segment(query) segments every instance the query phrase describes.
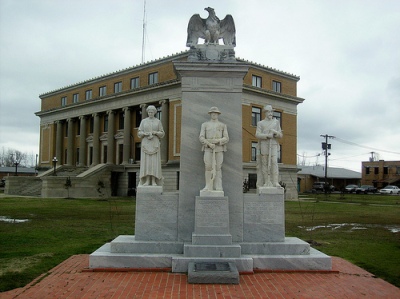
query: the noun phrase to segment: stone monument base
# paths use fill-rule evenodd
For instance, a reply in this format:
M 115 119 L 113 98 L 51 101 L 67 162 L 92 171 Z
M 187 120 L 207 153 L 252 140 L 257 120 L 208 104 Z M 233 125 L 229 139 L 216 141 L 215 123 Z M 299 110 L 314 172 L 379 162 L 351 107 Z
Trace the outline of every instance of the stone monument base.
M 184 244 L 179 242 L 148 242 L 136 241 L 134 236 L 119 236 L 110 243 L 105 244 L 90 255 L 89 260 L 89 267 L 92 269 L 124 269 L 128 268 L 139 269 L 149 269 L 170 268 L 173 273 L 187 273 L 190 262 L 232 262 L 236 264 L 237 268 L 240 273 L 252 273 L 256 270 L 281 270 L 300 271 L 309 270 L 328 271 L 332 270 L 332 262 L 329 256 L 315 249 L 311 248 L 309 244 L 297 238 L 285 238 L 285 242 L 248 243 L 232 244 L 241 247 L 241 255 L 237 257 L 195 257 L 185 256 L 183 253 Z
M 170 268 L 172 272 L 186 273 L 193 263 L 234 263 L 239 273 L 252 273 L 256 270 L 321 270 L 328 271 L 332 269 L 332 263 L 330 257 L 310 247 L 308 243 L 296 238 L 289 238 L 284 236 L 284 194 L 282 188 L 269 188 L 258 194 L 244 194 L 243 219 L 243 242 L 233 242 L 229 222 L 229 202 L 228 197 L 199 196 L 195 197 L 195 223 L 191 242 L 178 242 L 178 211 L 179 195 L 175 193 L 162 193 L 161 189 L 150 191 L 147 187 L 138 191 L 136 205 L 136 235 L 122 235 L 107 243 L 91 254 L 89 260 L 89 267 L 93 269 L 111 268 L 116 269 L 121 268 L 147 269 Z

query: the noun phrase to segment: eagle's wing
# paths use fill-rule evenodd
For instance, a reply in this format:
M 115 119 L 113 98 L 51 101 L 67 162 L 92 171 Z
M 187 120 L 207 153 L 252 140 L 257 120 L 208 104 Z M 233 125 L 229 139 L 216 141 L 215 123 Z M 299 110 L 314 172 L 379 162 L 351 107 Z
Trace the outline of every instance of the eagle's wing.
M 187 44 L 185 44 L 189 47 L 198 43 L 198 38 L 205 38 L 206 24 L 206 20 L 201 18 L 199 14 L 194 14 L 190 19 L 188 25 L 187 31 L 188 35 L 187 40 Z
M 220 35 L 223 39 L 225 45 L 231 45 L 236 46 L 236 41 L 235 32 L 236 34 L 235 26 L 233 18 L 229 13 L 220 23 Z

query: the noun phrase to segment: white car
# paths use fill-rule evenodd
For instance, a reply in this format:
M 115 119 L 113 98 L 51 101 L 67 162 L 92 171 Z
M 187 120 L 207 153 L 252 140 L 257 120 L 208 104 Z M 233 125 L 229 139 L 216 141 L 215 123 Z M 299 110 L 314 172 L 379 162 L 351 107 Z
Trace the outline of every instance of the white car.
M 400 192 L 400 188 L 396 186 L 390 185 L 387 186 L 381 189 L 380 190 L 379 192 L 383 194 L 399 194 Z

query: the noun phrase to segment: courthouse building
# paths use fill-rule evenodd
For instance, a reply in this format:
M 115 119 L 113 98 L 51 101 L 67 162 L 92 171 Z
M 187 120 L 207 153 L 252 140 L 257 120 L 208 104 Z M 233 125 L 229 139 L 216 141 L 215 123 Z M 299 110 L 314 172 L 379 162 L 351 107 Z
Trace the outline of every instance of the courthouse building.
M 147 117 L 146 110 L 147 105 L 155 105 L 158 111 L 157 116 L 161 121 L 166 134 L 161 143 L 161 153 L 164 182 L 164 191 L 179 190 L 179 169 L 181 133 L 182 90 L 181 81 L 174 68 L 173 61 L 187 61 L 189 51 L 184 52 L 94 78 L 41 94 L 41 110 L 35 114 L 40 117 L 40 144 L 39 161 L 40 167 L 54 168 L 54 156 L 57 160 L 57 173 L 79 178 L 79 183 L 94 181 L 93 177 L 100 177 L 110 189 L 111 195 L 125 196 L 131 194 L 137 186 L 139 169 L 141 140 L 137 137 L 137 130 L 143 117 Z M 262 108 L 268 103 L 275 109 L 274 116 L 280 121 L 283 134 L 280 144 L 279 160 L 280 176 L 279 180 L 285 183 L 287 198 L 297 198 L 297 149 L 297 105 L 305 100 L 297 96 L 297 88 L 298 76 L 237 58 L 237 63 L 243 63 L 249 66 L 248 72 L 243 79 L 242 106 L 242 126 L 243 180 L 249 182 L 250 190 L 256 188 L 256 149 L 257 141 L 255 134 L 257 122 L 263 118 Z M 204 107 L 204 111 L 197 111 L 207 120 L 209 107 Z M 224 122 L 224 110 L 219 119 Z M 202 147 L 199 141 L 199 152 Z M 218 106 L 217 98 L 214 106 Z

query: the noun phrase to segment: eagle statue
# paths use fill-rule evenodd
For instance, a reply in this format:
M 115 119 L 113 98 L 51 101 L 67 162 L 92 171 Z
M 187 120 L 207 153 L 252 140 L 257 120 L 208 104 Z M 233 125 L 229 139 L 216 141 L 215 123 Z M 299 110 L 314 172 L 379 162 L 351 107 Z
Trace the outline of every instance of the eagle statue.
M 186 46 L 189 47 L 193 47 L 198 44 L 198 39 L 200 38 L 204 39 L 206 45 L 210 44 L 219 45 L 219 39 L 223 38 L 224 45 L 236 46 L 235 27 L 233 18 L 229 13 L 222 21 L 217 17 L 213 8 L 208 7 L 204 9 L 208 11 L 209 15 L 207 19 L 201 18 L 199 14 L 195 14 L 191 17 L 189 21 L 187 30 L 188 34 Z

